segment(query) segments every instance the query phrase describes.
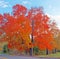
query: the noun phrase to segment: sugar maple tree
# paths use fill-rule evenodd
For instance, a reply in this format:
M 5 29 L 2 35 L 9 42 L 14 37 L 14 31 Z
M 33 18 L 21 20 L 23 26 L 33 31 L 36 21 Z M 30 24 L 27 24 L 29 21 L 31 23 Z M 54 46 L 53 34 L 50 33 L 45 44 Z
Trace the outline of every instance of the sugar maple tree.
M 52 50 L 54 47 L 53 41 L 54 43 L 53 35 L 49 29 L 51 28 L 49 22 L 49 17 L 43 13 L 43 9 L 41 8 L 32 8 L 29 10 L 27 10 L 27 8 L 21 5 L 17 4 L 18 5 L 13 6 L 13 13 L 12 11 L 13 15 L 8 14 L 4 14 L 3 17 L 5 20 L 6 18 L 6 23 L 5 23 L 3 27 L 2 25 L 2 29 L 6 32 L 6 38 L 5 38 L 8 43 L 8 48 L 11 49 L 16 49 L 20 51 L 21 51 L 27 48 L 29 49 L 36 46 L 40 49 L 42 50 L 47 49 Z M 31 35 L 31 39 L 30 37 Z
M 8 41 L 8 47 L 9 47 L 14 49 L 15 48 L 19 50 L 20 49 L 22 49 L 22 45 L 25 47 L 29 48 L 27 47 L 29 47 L 29 43 L 31 43 L 29 36 L 29 35 L 31 31 L 30 23 L 29 22 L 28 18 L 26 18 L 26 17 L 22 15 L 17 17 L 18 18 L 15 18 L 12 16 L 8 14 L 4 14 L 4 18 L 7 19 L 7 23 L 4 23 L 6 24 L 2 27 L 6 33 L 7 37 L 7 40 L 5 41 Z M 26 46 L 24 46 L 24 45 L 25 45 Z
M 33 40 L 35 41 L 36 47 L 37 45 L 39 49 L 46 49 L 46 48 L 50 50 L 52 50 L 52 49 L 54 46 L 53 41 L 54 43 L 53 35 L 51 31 L 49 29 L 51 28 L 49 22 L 49 17 L 43 13 L 42 8 L 32 8 L 28 13 L 28 17 L 32 22 L 33 20 L 33 38 L 34 36 Z

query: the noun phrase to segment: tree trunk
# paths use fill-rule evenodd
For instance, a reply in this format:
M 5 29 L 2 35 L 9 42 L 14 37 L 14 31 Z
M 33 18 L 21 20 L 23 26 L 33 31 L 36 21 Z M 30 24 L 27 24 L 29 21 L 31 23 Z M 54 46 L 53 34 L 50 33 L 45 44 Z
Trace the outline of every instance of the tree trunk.
M 32 55 L 33 57 L 33 48 L 30 48 L 29 52 L 31 57 Z
M 46 55 L 50 54 L 49 53 L 48 49 L 46 49 Z
M 31 42 L 34 43 L 33 35 L 34 27 L 34 20 L 32 20 L 32 31 L 31 38 Z M 29 52 L 31 57 L 32 55 L 33 57 L 33 48 L 34 47 L 30 48 Z
M 56 53 L 56 47 L 52 52 L 52 53 Z

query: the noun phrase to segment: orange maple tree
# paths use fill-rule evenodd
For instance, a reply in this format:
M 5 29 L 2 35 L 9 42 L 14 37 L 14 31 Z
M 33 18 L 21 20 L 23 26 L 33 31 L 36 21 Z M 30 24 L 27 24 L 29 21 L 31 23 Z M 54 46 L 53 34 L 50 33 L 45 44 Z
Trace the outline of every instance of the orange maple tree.
M 54 40 L 53 35 L 51 31 L 48 29 L 51 29 L 49 22 L 49 17 L 43 13 L 43 12 L 42 8 L 32 8 L 28 13 L 28 18 L 32 21 L 31 24 L 33 21 L 33 39 L 35 43 L 36 47 L 37 45 L 39 49 L 47 49 L 52 50 L 54 47 L 54 43 L 53 45 Z
M 17 4 L 18 5 L 13 6 L 13 13 L 12 11 L 13 15 L 8 14 L 4 14 L 3 17 L 5 20 L 6 18 L 6 23 L 5 23 L 3 27 L 2 25 L 2 29 L 6 32 L 6 40 L 8 43 L 8 48 L 10 49 L 14 49 L 21 50 L 21 51 L 27 48 L 28 48 L 28 49 L 36 46 L 40 49 L 42 50 L 47 49 L 52 50 L 54 47 L 53 41 L 54 43 L 53 35 L 50 30 L 51 26 L 50 28 L 49 20 L 50 20 L 48 16 L 44 14 L 43 9 L 44 8 L 33 8 L 29 10 L 27 10 L 27 8 L 21 5 Z M 33 39 L 33 43 L 32 41 Z

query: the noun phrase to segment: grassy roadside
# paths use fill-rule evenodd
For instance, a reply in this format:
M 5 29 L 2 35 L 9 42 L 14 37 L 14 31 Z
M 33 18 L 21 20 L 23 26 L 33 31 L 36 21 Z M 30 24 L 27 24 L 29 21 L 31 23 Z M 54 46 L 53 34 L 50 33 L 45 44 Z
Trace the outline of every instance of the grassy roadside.
M 59 59 L 60 55 L 60 52 L 58 52 L 55 54 L 43 55 L 35 56 L 38 57 L 52 57 L 57 58 L 58 57 Z

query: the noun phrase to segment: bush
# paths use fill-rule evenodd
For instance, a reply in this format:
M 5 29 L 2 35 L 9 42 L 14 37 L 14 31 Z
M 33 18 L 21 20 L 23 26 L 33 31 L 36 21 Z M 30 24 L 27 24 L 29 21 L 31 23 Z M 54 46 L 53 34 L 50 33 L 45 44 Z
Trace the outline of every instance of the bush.
M 39 54 L 39 50 L 38 47 L 34 47 L 34 54 L 37 55 Z
M 7 44 L 3 46 L 3 53 L 8 53 L 9 49 L 8 50 Z

